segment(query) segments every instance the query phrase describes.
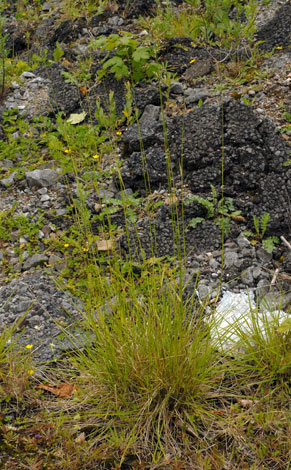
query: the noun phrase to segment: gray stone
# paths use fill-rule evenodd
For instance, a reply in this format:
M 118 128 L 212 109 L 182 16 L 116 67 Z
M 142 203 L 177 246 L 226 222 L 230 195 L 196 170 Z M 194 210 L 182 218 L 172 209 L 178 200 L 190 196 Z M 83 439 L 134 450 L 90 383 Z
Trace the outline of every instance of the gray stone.
M 57 171 L 49 169 L 44 169 L 42 170 L 35 170 L 27 172 L 25 174 L 27 181 L 30 187 L 47 187 L 51 186 L 55 184 L 60 176 L 60 175 Z
M 210 258 L 209 263 L 210 268 L 215 270 L 216 269 L 219 267 L 219 262 L 214 258 Z
M 224 263 L 226 268 L 229 268 L 234 266 L 239 267 L 241 266 L 242 262 L 239 258 L 238 253 L 235 251 L 225 251 L 224 258 Z
M 16 172 L 12 172 L 8 177 L 1 180 L 0 181 L 0 185 L 1 185 L 6 188 L 10 186 L 10 185 L 14 183 L 15 178 L 17 174 Z
M 158 120 L 160 113 L 160 107 L 149 104 L 149 105 L 146 106 L 144 111 L 140 119 L 139 118 L 139 123 L 140 127 L 149 128 L 153 126 L 154 122 Z
M 24 299 L 18 303 L 15 307 L 15 312 L 19 313 L 23 313 L 27 311 L 29 309 L 33 302 L 31 299 L 27 298 L 28 299 Z
M 205 297 L 209 296 L 210 292 L 211 292 L 211 288 L 207 285 L 203 283 L 200 282 L 198 288 L 198 290 L 199 298 L 203 300 Z
M 239 247 L 242 248 L 246 248 L 251 247 L 251 245 L 248 239 L 242 234 L 241 234 L 237 237 L 236 241 Z
M 205 100 L 209 95 L 210 94 L 208 90 L 206 89 L 199 89 L 201 88 L 195 89 L 190 89 L 192 88 L 188 89 L 185 91 L 186 99 L 185 101 L 187 105 L 197 103 L 200 101 L 198 100 Z
M 254 267 L 253 271 L 252 271 L 254 279 L 257 279 L 263 277 L 261 276 L 265 277 L 265 273 L 262 269 L 261 267 L 257 266 L 255 267 Z
M 56 270 L 60 272 L 67 268 L 67 261 L 62 258 L 54 254 L 52 254 L 49 258 L 49 265 L 54 267 Z
M 184 87 L 182 83 L 178 82 L 172 82 L 170 86 L 170 93 L 177 94 L 184 94 Z
M 258 260 L 264 264 L 270 262 L 272 258 L 272 253 L 269 253 L 262 247 L 257 250 L 256 251 L 256 255 Z
M 48 192 L 47 188 L 43 187 L 37 190 L 37 191 L 40 195 L 44 195 L 47 194 L 47 190 Z
M 31 268 L 44 265 L 44 263 L 48 261 L 48 257 L 46 255 L 40 254 L 35 254 L 33 255 L 27 259 L 23 265 L 23 270 L 25 271 L 31 269 Z
M 187 80 L 191 80 L 209 74 L 212 70 L 213 67 L 209 59 L 197 59 L 187 70 L 185 74 L 186 81 Z
M 267 310 L 272 311 L 277 310 L 281 310 L 286 308 L 290 305 L 291 301 L 291 293 L 283 294 L 282 292 L 276 291 L 272 291 L 267 293 L 264 297 L 261 297 L 261 305 L 265 306 Z
M 40 199 L 41 202 L 46 202 L 50 200 L 51 199 L 49 195 L 45 194 L 41 196 Z
M 51 10 L 51 3 L 49 2 L 45 2 L 42 7 L 42 12 L 46 12 Z
M 101 189 L 97 191 L 98 198 L 107 200 L 108 199 L 113 198 L 114 196 L 114 192 L 108 190 L 102 189 Z
M 66 214 L 67 214 L 67 209 L 63 208 L 58 209 L 56 211 L 56 215 L 58 216 L 62 216 Z
M 251 267 L 244 272 L 242 273 L 241 278 L 240 277 L 242 283 L 250 287 L 253 286 L 254 280 L 252 273 Z
M 36 77 L 37 76 L 33 73 L 28 71 L 23 72 L 20 76 L 20 78 L 31 79 Z
M 13 163 L 12 160 L 6 159 L 0 161 L 0 169 L 5 170 L 7 170 L 13 167 Z
M 127 198 L 133 194 L 133 192 L 131 188 L 126 188 L 126 189 L 119 192 L 118 193 L 116 196 L 116 199 L 122 200 Z
M 118 16 L 114 16 L 108 19 L 108 24 L 111 26 L 121 26 L 123 23 L 124 22 L 122 18 Z

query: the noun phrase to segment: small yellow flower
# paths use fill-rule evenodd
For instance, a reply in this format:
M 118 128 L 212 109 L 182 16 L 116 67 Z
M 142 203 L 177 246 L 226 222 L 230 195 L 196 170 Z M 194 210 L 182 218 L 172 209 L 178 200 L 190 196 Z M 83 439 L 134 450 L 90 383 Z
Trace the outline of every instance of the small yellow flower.
M 24 13 L 23 11 L 22 16 L 25 17 L 26 15 L 25 11 Z
M 122 135 L 122 132 L 120 131 L 116 131 L 116 135 L 118 136 Z
M 100 155 L 98 154 L 94 155 L 92 155 L 94 156 L 91 158 L 96 159 L 100 158 Z
M 64 245 L 65 248 L 69 247 L 69 245 L 70 244 L 66 243 Z
M 64 152 L 68 154 L 69 153 L 71 152 L 71 149 L 65 149 Z
M 31 344 L 29 344 L 24 347 L 27 349 L 32 349 L 33 347 L 33 345 Z
M 284 47 L 281 46 L 277 46 L 276 49 L 280 50 Z
M 34 370 L 31 369 L 27 371 L 29 375 L 33 375 L 34 374 Z
M 196 58 L 195 58 L 191 60 L 190 63 L 191 64 L 193 64 L 196 60 Z

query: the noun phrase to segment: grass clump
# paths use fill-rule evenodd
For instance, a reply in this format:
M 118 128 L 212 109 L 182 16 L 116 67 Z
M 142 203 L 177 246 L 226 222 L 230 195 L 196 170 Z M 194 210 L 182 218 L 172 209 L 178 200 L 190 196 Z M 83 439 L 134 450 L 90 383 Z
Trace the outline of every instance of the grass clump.
M 140 456 L 163 454 L 178 444 L 177 435 L 182 419 L 190 425 L 192 419 L 203 412 L 207 399 L 210 398 L 214 387 L 218 388 L 221 380 L 221 368 L 207 328 L 203 328 L 202 317 L 200 307 L 192 317 L 183 303 L 181 296 L 169 278 L 165 269 L 160 266 L 158 270 L 145 278 L 139 283 L 130 275 L 126 282 L 118 270 L 112 274 L 111 284 L 117 295 L 112 299 L 109 316 L 103 307 L 85 318 L 85 330 L 87 334 L 82 334 L 82 348 L 78 347 L 72 356 L 73 362 L 82 377 L 84 398 L 90 410 L 90 421 L 95 431 L 97 441 L 102 436 L 111 446 L 123 448 L 121 460 L 134 449 Z M 165 287 L 165 278 L 172 287 Z

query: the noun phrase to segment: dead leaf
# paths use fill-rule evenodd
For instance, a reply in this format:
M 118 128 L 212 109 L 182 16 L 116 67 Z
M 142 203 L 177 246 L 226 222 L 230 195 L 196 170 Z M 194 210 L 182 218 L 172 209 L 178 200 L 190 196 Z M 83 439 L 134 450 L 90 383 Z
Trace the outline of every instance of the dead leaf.
M 95 212 L 98 213 L 101 211 L 102 207 L 102 205 L 98 203 L 95 203 L 94 208 Z
M 83 432 L 77 436 L 75 440 L 76 443 L 81 444 L 85 442 L 85 433 Z
M 39 388 L 49 392 L 61 398 L 66 398 L 71 396 L 77 389 L 78 388 L 74 385 L 64 383 L 57 386 L 42 384 L 39 385 Z
M 84 98 L 86 96 L 89 90 L 85 87 L 81 86 L 80 89 L 81 94 Z
M 258 403 L 258 401 L 249 399 L 238 399 L 237 401 L 239 405 L 240 405 L 244 408 L 250 408 L 254 406 Z
M 114 241 L 112 240 L 97 240 L 96 242 L 97 250 L 100 251 L 109 251 L 114 250 Z
M 62 62 L 62 64 L 66 67 L 70 66 L 71 64 L 69 60 L 65 59 L 63 59 Z
M 246 220 L 243 216 L 239 215 L 235 215 L 231 217 L 234 221 L 239 222 L 245 222 Z
M 165 204 L 170 205 L 176 204 L 177 202 L 177 198 L 174 194 L 173 196 L 167 197 L 165 200 Z

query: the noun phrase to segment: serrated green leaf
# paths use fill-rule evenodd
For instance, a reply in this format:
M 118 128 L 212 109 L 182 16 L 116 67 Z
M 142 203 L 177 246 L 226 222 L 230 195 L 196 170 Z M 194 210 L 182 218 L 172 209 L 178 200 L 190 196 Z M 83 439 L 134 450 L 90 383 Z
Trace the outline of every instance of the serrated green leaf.
M 189 226 L 193 228 L 197 228 L 195 227 L 200 223 L 204 221 L 204 219 L 200 217 L 196 217 L 198 218 L 194 218 L 189 222 Z
M 77 124 L 83 121 L 84 121 L 85 118 L 87 114 L 85 111 L 79 114 L 71 114 L 69 118 L 68 117 L 67 122 L 73 125 Z
M 149 59 L 150 55 L 147 47 L 139 47 L 132 55 L 133 60 L 136 62 L 140 62 L 141 60 L 145 60 Z

